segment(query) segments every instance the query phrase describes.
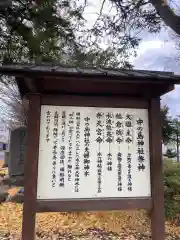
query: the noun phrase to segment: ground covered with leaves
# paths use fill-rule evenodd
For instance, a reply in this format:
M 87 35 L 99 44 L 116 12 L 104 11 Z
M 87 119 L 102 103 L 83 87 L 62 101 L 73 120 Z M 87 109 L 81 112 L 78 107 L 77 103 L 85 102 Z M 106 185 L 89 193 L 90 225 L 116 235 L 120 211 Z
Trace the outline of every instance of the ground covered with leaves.
M 120 239 L 124 240 L 128 239 L 133 240 L 146 240 L 151 239 L 151 234 L 150 221 L 145 211 L 138 211 L 124 212 L 115 211 L 113 212 L 90 212 L 56 213 L 45 213 L 37 214 L 36 221 L 36 239 L 57 240 L 109 240 Z M 175 200 L 174 196 L 180 196 L 180 165 L 168 162 L 165 166 L 164 176 L 165 184 L 165 211 L 167 219 L 174 219 L 166 222 L 166 240 L 180 240 L 180 215 L 179 217 L 180 209 L 180 200 Z M 20 240 L 21 238 L 22 214 L 23 204 L 17 203 L 17 201 L 12 202 L 12 198 L 17 195 L 20 187 L 12 186 L 6 189 L 8 196 L 5 201 L 0 204 L 0 240 Z M 3 185 L 3 178 L 8 175 L 7 168 L 0 168 L 1 186 L 4 188 L 8 186 Z
M 75 212 L 71 213 L 45 213 L 37 214 L 36 231 L 37 239 L 51 239 L 53 240 L 58 239 L 71 240 L 75 239 L 76 240 L 80 239 L 87 240 L 94 240 L 99 239 L 103 240 L 124 239 L 124 240 L 129 239 L 131 240 L 150 239 L 150 221 L 145 212 L 144 211 L 124 212 L 87 212 L 79 213 Z M 21 228 L 22 220 L 22 204 L 13 203 L 9 202 L 10 203 L 4 203 L 0 205 L 0 240 L 20 239 Z M 180 225 L 178 220 L 176 218 L 176 222 L 166 222 L 166 239 L 180 240 Z

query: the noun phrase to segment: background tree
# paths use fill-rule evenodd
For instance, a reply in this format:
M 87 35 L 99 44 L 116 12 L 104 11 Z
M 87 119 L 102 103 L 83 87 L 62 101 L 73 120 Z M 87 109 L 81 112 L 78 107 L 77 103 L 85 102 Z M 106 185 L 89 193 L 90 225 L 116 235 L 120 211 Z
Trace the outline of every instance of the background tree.
M 58 3 L 58 1 L 50 0 L 42 1 L 38 6 L 34 1 L 14 0 L 10 6 L 0 9 L 0 32 L 1 36 L 0 40 L 1 52 L 1 60 L 3 63 L 16 62 L 37 62 L 54 61 L 58 60 L 64 52 L 70 55 L 79 47 L 76 42 L 75 31 L 77 28 L 76 24 L 80 25 L 82 18 L 80 11 L 76 6 L 72 6 L 64 1 L 62 3 Z M 60 9 L 62 9 L 62 13 L 60 13 Z
M 162 124 L 162 131 L 163 143 L 166 145 L 172 142 L 171 141 L 171 140 L 174 129 L 171 123 L 172 123 L 172 119 L 170 115 L 169 114 L 169 109 L 167 105 L 165 105 L 161 107 Z
M 70 64 L 77 64 L 82 58 L 76 59 L 79 57 L 85 57 L 92 54 L 97 57 L 100 51 L 103 49 L 103 54 L 109 54 L 109 51 L 119 59 L 121 65 L 128 62 L 128 58 L 134 53 L 134 49 L 138 46 L 139 39 L 137 37 L 133 37 L 130 32 L 131 28 L 137 28 L 138 24 L 135 25 L 133 21 L 123 21 L 123 16 L 120 18 L 115 15 L 101 13 L 101 10 L 94 23 L 90 27 L 89 24 L 84 17 L 85 15 L 86 4 L 81 1 L 65 0 L 67 1 L 47 0 L 40 1 L 38 4 L 34 1 L 18 0 L 12 0 L 12 4 L 6 7 L 0 7 L 0 59 L 2 63 L 17 62 L 27 62 L 31 63 L 50 62 Z
M 158 32 L 162 26 L 162 22 L 155 9 L 149 1 L 145 0 L 137 0 L 133 1 L 129 0 L 103 0 L 94 20 L 87 22 L 86 15 L 91 1 L 83 1 L 67 0 L 63 1 L 53 0 L 34 1 L 18 0 L 12 0 L 12 3 L 5 6 L 0 5 L 0 63 L 28 63 L 32 64 L 37 63 L 52 62 L 55 64 L 68 64 L 72 66 L 76 66 L 118 67 L 132 68 L 129 59 L 131 56 L 136 54 L 136 49 L 140 40 L 138 34 L 146 28 L 151 32 Z
M 175 10 L 170 5 L 168 0 L 150 0 L 151 4 L 152 3 L 156 10 L 158 14 L 167 26 L 171 28 L 176 34 L 180 35 L 180 15 L 176 14 Z M 178 4 L 178 1 L 177 2 Z
M 165 154 L 164 153 L 164 157 L 166 157 L 170 159 L 173 159 L 177 157 L 177 154 L 175 150 L 171 148 L 168 148 Z
M 179 217 L 178 217 L 180 210 L 179 200 L 180 192 L 180 163 L 177 163 L 173 161 L 164 161 L 164 189 L 165 203 L 164 208 L 165 206 L 165 215 L 167 218 L 168 219 L 175 220 L 176 218 L 177 224 L 179 221 Z
M 146 28 L 151 32 L 155 32 L 159 31 L 162 24 L 161 18 L 164 20 L 161 16 L 158 3 L 161 5 L 161 9 L 172 10 L 167 4 L 167 1 L 163 0 L 105 0 L 96 2 L 96 5 L 101 4 L 97 17 L 91 24 L 86 22 L 86 14 L 90 3 L 94 3 L 90 1 L 82 1 L 68 0 L 64 1 L 50 0 L 42 0 L 38 4 L 34 1 L 16 0 L 12 0 L 12 5 L 8 5 L 6 8 L 0 6 L 1 40 L 1 52 L 5 61 L 16 59 L 16 61 L 35 61 L 39 62 L 46 61 L 57 61 L 61 60 L 70 61 L 72 55 L 80 51 L 83 53 L 93 49 L 93 51 L 98 48 L 108 49 L 111 45 L 111 52 L 113 48 L 118 56 L 122 58 L 125 54 L 125 59 L 134 53 L 133 49 L 136 48 L 139 42 L 138 34 Z
M 173 145 L 177 148 L 176 149 L 175 151 L 169 147 L 168 148 L 166 153 L 165 156 L 172 157 L 177 157 L 177 162 L 180 162 L 179 150 L 180 142 L 180 116 L 175 116 L 177 117 L 173 118 L 169 115 L 169 109 L 167 106 L 163 106 L 161 107 L 162 121 L 162 127 L 163 139 L 163 143 L 168 146 Z
M 180 142 L 180 121 L 178 116 L 172 120 L 171 125 L 173 130 L 171 136 L 171 142 L 175 144 L 176 148 L 177 160 L 177 162 L 180 162 L 179 150 Z
M 67 64 L 73 66 L 78 66 L 82 67 L 86 66 L 109 67 L 115 67 L 119 66 L 126 67 L 132 67 L 128 60 L 130 47 L 128 44 L 129 40 L 123 40 L 124 45 L 121 48 L 121 53 L 116 51 L 113 47 L 108 46 L 102 49 L 97 43 L 95 44 L 92 39 L 89 38 L 89 33 L 87 29 L 83 28 L 85 21 L 83 18 L 83 5 L 78 5 L 72 1 L 62 1 L 48 0 L 42 1 L 37 5 L 34 1 L 17 0 L 13 0 L 12 3 L 5 6 L 0 5 L 0 62 L 4 64 L 11 63 L 39 63 L 37 64 L 48 62 L 56 64 Z M 20 98 L 14 79 L 8 79 L 1 75 L 0 96 L 1 106 L 0 110 L 1 114 L 1 118 L 8 119 L 12 119 L 16 122 L 21 122 L 26 124 L 26 109 Z M 91 35 L 95 37 L 98 33 L 91 31 Z M 102 37 L 99 33 L 99 38 Z M 136 44 L 134 44 L 135 49 Z
M 10 128 L 14 128 L 12 127 L 21 124 L 27 124 L 27 101 L 23 100 L 21 100 L 18 88 L 16 83 L 14 79 L 13 78 L 9 78 L 3 77 L 2 81 L 1 79 L 0 95 L 0 99 L 1 103 L 0 106 L 1 120 L 0 118 L 1 122 L 2 120 L 8 123 Z
M 173 1 L 163 0 L 134 0 L 136 1 L 128 0 L 111 0 L 112 4 L 113 2 L 122 14 L 123 12 L 124 18 L 128 18 L 128 16 L 127 16 L 130 12 L 132 10 L 136 12 L 136 16 L 140 16 L 138 22 L 141 21 L 141 25 L 145 25 L 142 23 L 146 23 L 154 25 L 158 19 L 157 16 L 158 15 L 165 25 L 171 28 L 176 34 L 180 35 L 180 16 L 176 10 L 175 10 L 177 6 L 178 2 L 178 1 L 173 4 Z M 144 20 L 142 19 L 140 18 L 144 18 Z

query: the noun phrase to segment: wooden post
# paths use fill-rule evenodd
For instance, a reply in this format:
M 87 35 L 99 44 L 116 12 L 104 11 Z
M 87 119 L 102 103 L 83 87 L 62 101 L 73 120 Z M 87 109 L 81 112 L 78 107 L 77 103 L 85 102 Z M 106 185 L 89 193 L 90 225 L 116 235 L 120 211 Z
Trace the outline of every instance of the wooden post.
M 153 205 L 151 215 L 152 238 L 152 240 L 164 240 L 165 238 L 165 229 L 164 206 L 164 190 L 163 171 L 162 148 L 162 134 L 161 127 L 162 127 L 160 115 L 160 99 L 158 98 L 156 99 L 152 99 L 150 102 L 149 121 L 150 119 L 150 141 L 151 163 L 151 183 L 152 195 Z
M 35 238 L 35 221 L 36 209 L 35 211 L 36 203 L 37 178 L 38 165 L 39 145 L 40 123 L 40 96 L 38 95 L 30 95 L 29 98 L 29 102 L 28 125 L 28 146 L 27 155 L 25 163 L 25 171 L 24 169 L 25 174 L 24 201 L 23 215 L 22 234 L 22 240 L 34 240 Z

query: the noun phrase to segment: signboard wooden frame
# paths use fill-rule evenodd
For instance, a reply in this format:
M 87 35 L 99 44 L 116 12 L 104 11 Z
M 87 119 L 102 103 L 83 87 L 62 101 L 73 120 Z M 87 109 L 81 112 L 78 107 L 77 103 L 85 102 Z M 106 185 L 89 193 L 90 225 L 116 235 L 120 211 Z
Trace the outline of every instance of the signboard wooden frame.
M 151 212 L 152 232 L 152 240 L 163 240 L 165 236 L 164 215 L 164 190 L 162 170 L 162 163 L 161 134 L 160 111 L 160 98 L 150 99 L 152 100 L 146 100 L 139 98 L 135 98 L 131 97 L 127 98 L 110 96 L 108 97 L 99 96 L 99 97 L 88 96 L 48 95 L 31 94 L 29 98 L 28 139 L 28 144 L 27 159 L 25 163 L 25 190 L 23 215 L 22 236 L 23 240 L 35 240 L 35 219 L 36 213 L 41 212 L 79 211 L 104 210 L 146 209 Z M 137 108 L 141 109 L 144 108 L 148 109 L 149 113 L 150 148 L 151 178 L 151 185 L 152 197 L 142 198 L 130 198 L 100 199 L 72 200 L 68 201 L 58 200 L 36 200 L 37 182 L 38 167 L 39 147 L 40 123 L 40 119 L 41 105 L 74 106 L 102 107 Z

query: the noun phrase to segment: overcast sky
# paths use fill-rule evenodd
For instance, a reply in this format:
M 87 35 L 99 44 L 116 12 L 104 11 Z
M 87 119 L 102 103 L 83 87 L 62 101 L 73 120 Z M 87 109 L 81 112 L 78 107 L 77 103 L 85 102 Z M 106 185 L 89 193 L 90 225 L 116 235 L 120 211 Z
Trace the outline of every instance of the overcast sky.
M 179 64 L 176 60 L 177 51 L 175 47 L 174 41 L 172 39 L 172 32 L 168 31 L 167 29 L 163 29 L 159 34 L 154 34 L 146 32 L 141 33 L 142 40 L 139 46 L 136 58 L 132 58 L 131 60 L 136 70 L 137 69 L 153 70 L 166 71 L 170 71 L 180 75 L 180 61 Z M 162 103 L 167 104 L 170 108 L 170 114 L 174 116 L 178 114 L 180 115 L 180 86 L 176 86 L 176 89 L 162 97 Z M 93 0 L 87 0 L 88 7 L 85 10 L 84 16 L 86 19 L 88 25 L 93 25 L 96 20 L 102 4 L 103 0 L 91 1 Z M 109 14 L 109 8 L 108 1 L 105 2 L 108 4 L 104 6 L 103 12 Z M 80 0 L 83 1 L 85 0 Z M 113 10 L 112 13 L 113 15 Z
M 173 35 L 171 31 L 166 28 L 162 30 L 159 34 L 155 34 L 149 33 L 145 31 L 141 33 L 140 37 L 142 40 L 139 46 L 136 58 L 132 58 L 131 60 L 136 70 L 137 69 L 153 70 L 164 71 L 168 71 L 173 72 L 180 75 L 180 62 L 178 63 L 176 59 L 177 55 L 177 51 L 173 39 Z M 170 114 L 174 116 L 180 114 L 180 86 L 176 86 L 175 90 L 167 94 L 162 97 L 162 103 L 168 105 L 170 109 Z M 95 22 L 97 17 L 97 13 L 99 13 L 103 0 L 99 0 L 95 2 L 91 0 L 87 0 L 88 6 L 85 12 L 85 17 L 88 23 L 86 24 L 91 25 Z M 174 4 L 172 5 L 174 9 L 178 9 L 180 7 L 179 0 L 169 1 Z M 103 9 L 103 13 L 109 13 L 109 6 L 108 1 L 106 1 Z M 112 13 L 113 15 L 113 10 Z
M 149 33 L 144 33 L 143 35 L 143 39 L 139 45 L 138 54 L 136 58 L 132 58 L 132 62 L 136 69 L 140 69 L 166 71 L 174 72 L 176 74 L 180 75 L 180 63 L 176 60 L 177 58 L 177 52 L 174 41 L 172 37 L 172 33 L 171 32 L 164 29 L 165 30 L 162 30 L 160 34 L 153 35 Z M 170 108 L 170 114 L 174 116 L 180 114 L 180 86 L 176 86 L 175 90 L 167 94 L 162 97 L 162 102 L 163 104 L 167 104 Z

